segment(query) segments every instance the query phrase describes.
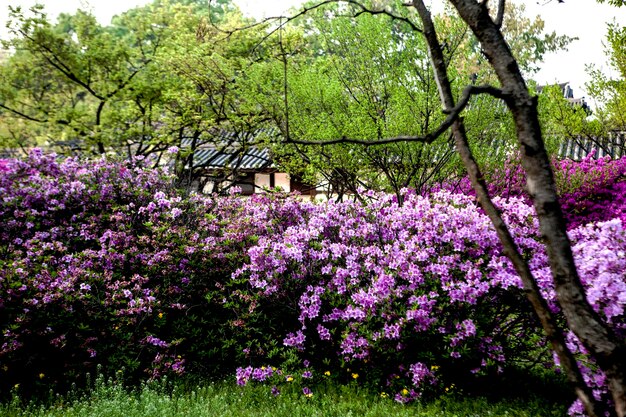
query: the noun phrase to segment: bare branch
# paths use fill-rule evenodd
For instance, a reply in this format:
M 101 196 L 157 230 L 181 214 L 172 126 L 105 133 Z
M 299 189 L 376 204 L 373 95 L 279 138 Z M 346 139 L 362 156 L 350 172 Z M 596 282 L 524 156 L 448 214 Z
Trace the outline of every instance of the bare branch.
M 496 17 L 494 22 L 498 28 L 501 28 L 503 23 L 505 7 L 506 0 L 499 0 L 498 3 L 498 7 Z
M 279 40 L 281 55 L 283 66 L 283 100 L 285 108 L 285 129 L 287 137 L 287 140 L 289 140 L 290 131 L 289 120 L 289 111 L 288 88 L 288 64 L 287 57 L 284 46 L 283 42 L 282 33 L 282 29 L 279 34 Z M 282 20 L 281 25 L 282 27 Z
M 111 98 L 120 91 L 125 88 L 140 71 L 145 68 L 148 64 L 152 62 L 150 59 L 146 61 L 141 65 L 131 74 L 124 80 L 113 90 L 108 94 L 106 95 L 105 99 L 109 99 Z
M 443 109 L 444 113 L 448 114 L 444 121 L 434 131 L 422 136 L 399 136 L 375 140 L 352 139 L 344 137 L 331 140 L 319 140 L 315 141 L 301 140 L 290 138 L 283 143 L 288 143 L 308 145 L 327 145 L 343 143 L 357 144 L 371 146 L 410 141 L 416 142 L 431 143 L 443 134 L 459 118 L 460 114 L 465 108 L 473 95 L 483 94 L 487 93 L 499 98 L 507 100 L 507 94 L 495 87 L 486 85 L 487 86 L 467 86 L 464 90 L 457 104 L 451 109 Z
M 302 16 L 311 11 L 333 3 L 347 3 L 357 7 L 361 10 L 355 14 L 354 18 L 365 13 L 375 15 L 385 15 L 394 20 L 400 21 L 407 24 L 414 30 L 418 32 L 423 31 L 409 19 L 405 17 L 397 15 L 385 9 L 369 9 L 359 1 L 355 0 L 325 0 L 310 6 L 303 6 L 302 10 L 291 16 L 278 16 L 268 17 L 257 22 L 231 30 L 225 30 L 218 27 L 212 20 L 209 13 L 209 22 L 215 29 L 230 36 L 236 32 L 245 30 L 264 25 L 269 22 L 277 21 L 281 22 L 278 27 L 269 32 L 268 37 L 288 23 Z M 209 0 L 209 8 L 211 5 L 211 0 Z
M 2 108 L 24 119 L 35 122 L 40 123 L 45 123 L 49 121 L 46 119 L 39 119 L 32 116 L 30 116 L 24 113 L 12 108 L 0 103 L 0 108 Z

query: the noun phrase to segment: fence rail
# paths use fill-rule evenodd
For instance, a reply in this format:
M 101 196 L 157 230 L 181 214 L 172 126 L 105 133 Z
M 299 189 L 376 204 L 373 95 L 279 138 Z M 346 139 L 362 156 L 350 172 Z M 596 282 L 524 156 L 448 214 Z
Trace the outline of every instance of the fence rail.
M 585 158 L 593 151 L 595 151 L 593 158 L 596 159 L 608 156 L 614 160 L 626 155 L 626 132 L 613 132 L 608 137 L 600 138 L 581 137 L 577 138 L 569 138 L 564 140 L 561 144 L 558 151 L 558 157 L 561 159 L 569 159 L 579 161 Z

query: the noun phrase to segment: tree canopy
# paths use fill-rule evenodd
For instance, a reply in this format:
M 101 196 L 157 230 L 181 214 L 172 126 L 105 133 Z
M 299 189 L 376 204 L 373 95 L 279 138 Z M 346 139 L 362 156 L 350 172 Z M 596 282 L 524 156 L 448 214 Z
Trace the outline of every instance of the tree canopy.
M 178 154 L 180 173 L 195 179 L 194 149 L 205 144 L 235 147 L 241 152 L 265 138 L 250 134 L 261 129 L 304 140 L 347 137 L 371 140 L 400 135 L 423 135 L 444 119 L 438 109 L 436 83 L 429 71 L 428 52 L 423 38 L 409 24 L 416 14 L 396 1 L 387 4 L 397 16 L 360 14 L 355 4 L 328 3 L 291 22 L 278 22 L 280 30 L 271 23 L 246 20 L 231 2 L 172 1 L 158 0 L 115 16 L 110 25 L 102 26 L 88 12 L 61 15 L 56 23 L 50 22 L 40 7 L 30 13 L 18 8 L 11 9 L 12 39 L 4 45 L 15 51 L 0 67 L 0 115 L 6 122 L 0 130 L 2 147 L 27 147 L 46 144 L 61 152 L 114 153 L 127 156 L 161 154 L 173 145 L 187 150 Z M 272 148 L 276 165 L 312 183 L 322 182 L 335 191 L 356 193 L 361 186 L 398 193 L 404 186 L 420 189 L 460 171 L 449 136 L 432 144 L 398 143 L 367 148 L 347 145 L 308 147 L 281 144 Z M 449 71 L 454 71 L 455 94 L 460 94 L 466 82 L 484 83 L 495 78 L 478 43 L 451 8 L 434 19 L 445 45 Z M 526 18 L 523 6 L 507 5 L 502 28 L 524 72 L 533 74 L 545 53 L 565 47 L 571 39 L 545 31 L 540 17 Z M 478 157 L 486 163 L 499 154 L 491 151 L 492 144 L 511 142 L 513 122 L 496 98 L 478 96 L 465 111 L 465 121 Z M 235 142 L 215 143 L 218 131 L 237 132 Z M 224 173 L 212 179 L 218 182 L 231 174 Z M 253 27 L 245 31 L 232 30 L 249 25 Z

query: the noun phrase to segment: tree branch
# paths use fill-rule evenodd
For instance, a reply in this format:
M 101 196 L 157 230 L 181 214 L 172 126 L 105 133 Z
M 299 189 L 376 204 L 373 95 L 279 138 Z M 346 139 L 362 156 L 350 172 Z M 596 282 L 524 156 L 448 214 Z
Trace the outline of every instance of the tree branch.
M 469 146 L 464 124 L 461 120 L 457 120 L 452 127 L 455 139 L 455 144 L 467 171 L 479 202 L 495 228 L 505 254 L 511 261 L 522 282 L 526 295 L 542 325 L 548 339 L 551 343 L 553 349 L 558 356 L 569 381 L 575 389 L 578 396 L 584 404 L 589 415 L 596 417 L 601 415 L 599 406 L 585 382 L 574 356 L 567 346 L 563 334 L 542 295 L 536 280 L 531 271 L 529 265 L 518 250 L 516 243 L 501 215 L 499 210 L 494 204 L 490 196 L 483 176 Z M 442 49 L 437 39 L 436 31 L 429 12 L 422 0 L 413 0 L 413 4 L 417 11 L 424 26 L 424 33 L 428 46 L 429 52 L 441 98 L 445 107 L 453 107 L 454 103 L 450 83 L 444 61 Z M 509 94 L 509 100 L 515 99 Z M 505 93 L 495 92 L 499 95 Z
M 354 139 L 343 137 L 338 139 L 328 140 L 315 140 L 311 141 L 290 138 L 283 143 L 288 143 L 308 145 L 327 145 L 343 143 L 357 144 L 371 146 L 410 141 L 416 142 L 431 143 L 443 134 L 459 118 L 460 114 L 465 108 L 473 95 L 488 94 L 506 100 L 508 96 L 504 91 L 492 86 L 486 85 L 484 86 L 467 86 L 464 90 L 457 104 L 452 108 L 442 110 L 448 115 L 438 128 L 433 131 L 422 136 L 399 136 L 381 139 L 372 141 L 373 140 Z
M 503 23 L 504 17 L 505 8 L 506 0 L 498 0 L 498 5 L 497 14 L 494 22 L 498 28 L 501 28 Z
M 236 32 L 245 30 L 260 26 L 272 21 L 280 21 L 279 26 L 268 33 L 264 40 L 288 23 L 302 16 L 311 11 L 333 3 L 347 3 L 357 7 L 361 10 L 356 13 L 354 17 L 358 16 L 365 13 L 375 15 L 385 15 L 394 20 L 398 20 L 407 24 L 414 30 L 418 32 L 423 31 L 409 19 L 405 17 L 396 15 L 387 10 L 381 9 L 370 9 L 357 0 L 325 0 L 309 6 L 303 6 L 302 10 L 295 14 L 289 17 L 283 16 L 278 16 L 268 17 L 258 22 L 255 22 L 249 25 L 230 30 L 226 30 L 219 28 L 213 21 L 209 12 L 209 22 L 215 29 L 230 36 Z M 211 6 L 211 0 L 209 0 L 209 9 Z
M 2 108 L 24 119 L 35 122 L 40 123 L 45 123 L 49 121 L 46 119 L 39 119 L 32 116 L 30 116 L 15 109 L 9 107 L 3 104 L 0 104 L 0 108 Z
M 39 53 L 55 68 L 72 81 L 78 85 L 86 89 L 90 94 L 101 100 L 104 98 L 96 92 L 90 85 L 79 78 L 58 56 L 53 50 L 44 44 L 38 42 L 24 31 L 20 31 L 20 34 L 25 38 L 32 42 L 35 47 L 39 49 Z

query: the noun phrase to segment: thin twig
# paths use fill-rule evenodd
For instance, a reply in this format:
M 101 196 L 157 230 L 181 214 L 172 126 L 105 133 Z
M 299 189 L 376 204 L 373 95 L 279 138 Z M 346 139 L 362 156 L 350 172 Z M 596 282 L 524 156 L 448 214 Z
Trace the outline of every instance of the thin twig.
M 369 9 L 357 0 L 325 0 L 309 6 L 303 6 L 302 10 L 291 16 L 279 16 L 267 17 L 257 22 L 230 30 L 225 30 L 217 26 L 213 21 L 209 12 L 209 21 L 215 29 L 229 36 L 236 32 L 245 30 L 264 25 L 270 22 L 279 21 L 281 22 L 278 27 L 269 32 L 270 35 L 274 33 L 288 23 L 302 16 L 311 11 L 329 4 L 336 3 L 347 3 L 357 7 L 361 10 L 356 13 L 355 17 L 364 13 L 375 15 L 381 14 L 389 17 L 394 20 L 398 20 L 407 24 L 415 31 L 421 32 L 422 30 L 409 19 L 405 17 L 396 15 L 389 11 L 384 9 Z M 209 0 L 209 9 L 211 6 L 212 0 Z

